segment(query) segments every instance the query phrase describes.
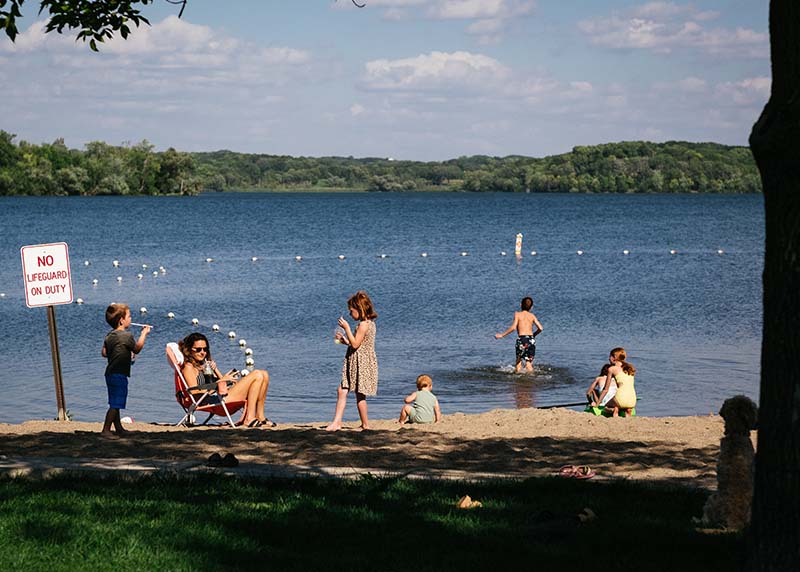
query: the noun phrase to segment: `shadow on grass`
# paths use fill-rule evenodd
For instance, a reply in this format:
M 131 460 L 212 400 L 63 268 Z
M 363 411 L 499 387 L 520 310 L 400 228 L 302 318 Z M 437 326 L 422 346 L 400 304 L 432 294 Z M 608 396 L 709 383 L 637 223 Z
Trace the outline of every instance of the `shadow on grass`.
M 11 569 L 129 570 L 150 569 L 189 570 L 409 570 L 469 570 L 507 568 L 553 570 L 576 566 L 609 569 L 705 571 L 734 569 L 743 544 L 737 534 L 704 534 L 692 529 L 691 517 L 700 514 L 706 493 L 683 487 L 622 482 L 604 483 L 551 478 L 510 481 L 464 482 L 365 477 L 355 480 L 306 479 L 294 480 L 250 480 L 211 475 L 187 478 L 159 475 L 137 478 L 106 477 L 0 480 L 0 558 Z M 482 508 L 461 511 L 454 506 L 463 493 L 483 502 Z M 583 524 L 577 516 L 587 506 L 598 516 Z

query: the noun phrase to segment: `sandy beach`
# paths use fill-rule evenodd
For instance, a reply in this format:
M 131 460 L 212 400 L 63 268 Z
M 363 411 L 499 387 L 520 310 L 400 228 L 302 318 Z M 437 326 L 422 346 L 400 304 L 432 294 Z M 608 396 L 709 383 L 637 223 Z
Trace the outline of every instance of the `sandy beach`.
M 31 421 L 20 424 L 0 424 L 0 454 L 7 459 L 46 458 L 93 459 L 133 459 L 194 462 L 200 465 L 212 452 L 232 452 L 245 464 L 315 468 L 334 467 L 373 471 L 377 473 L 428 475 L 435 476 L 451 473 L 477 476 L 510 475 L 522 478 L 554 474 L 563 465 L 589 465 L 598 473 L 596 478 L 648 480 L 711 488 L 715 485 L 715 464 L 724 425 L 720 416 L 605 418 L 565 409 L 526 409 L 518 410 L 498 410 L 472 415 L 457 413 L 444 416 L 441 424 L 400 426 L 392 420 L 374 420 L 372 430 L 361 432 L 354 421 L 335 434 L 322 430 L 326 422 L 293 425 L 282 424 L 275 428 L 233 429 L 221 426 L 187 428 L 137 422 L 126 426 L 133 432 L 122 439 L 107 439 L 100 435 L 101 423 Z

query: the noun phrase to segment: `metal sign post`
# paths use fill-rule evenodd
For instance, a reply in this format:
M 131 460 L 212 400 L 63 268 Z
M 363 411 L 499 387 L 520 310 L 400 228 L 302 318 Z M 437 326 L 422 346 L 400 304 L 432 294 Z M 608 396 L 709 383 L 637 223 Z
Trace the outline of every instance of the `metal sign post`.
M 54 305 L 72 303 L 73 297 L 67 243 L 61 243 L 27 246 L 21 247 L 21 254 L 25 286 L 26 302 L 27 307 L 36 307 L 47 306 L 48 325 L 53 365 L 58 416 L 58 421 L 68 420 L 65 402 Z

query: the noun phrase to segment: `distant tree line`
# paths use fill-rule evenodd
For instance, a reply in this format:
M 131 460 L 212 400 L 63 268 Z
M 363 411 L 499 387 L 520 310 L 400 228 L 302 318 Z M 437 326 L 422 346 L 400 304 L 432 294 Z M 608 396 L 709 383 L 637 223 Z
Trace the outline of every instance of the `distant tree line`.
M 575 147 L 571 152 L 542 158 L 471 156 L 439 162 L 402 161 L 382 158 L 324 157 L 315 158 L 229 152 L 183 153 L 171 148 L 159 153 L 146 141 L 133 145 L 112 146 L 102 142 L 91 142 L 82 150 L 68 149 L 61 138 L 51 144 L 14 143 L 15 136 L 0 130 L 0 195 L 56 195 L 193 194 L 203 191 L 281 190 L 462 191 L 609 193 L 761 193 L 761 181 L 749 148 L 707 143 L 669 142 L 665 143 L 625 142 Z
M 102 142 L 89 142 L 83 151 L 67 148 L 62 138 L 50 144 L 35 145 L 24 142 L 14 144 L 14 135 L 0 130 L 0 195 L 111 195 L 196 193 L 202 189 L 202 182 L 195 174 L 196 167 L 192 156 L 172 149 L 156 153 L 153 146 L 146 141 L 133 145 L 112 146 Z

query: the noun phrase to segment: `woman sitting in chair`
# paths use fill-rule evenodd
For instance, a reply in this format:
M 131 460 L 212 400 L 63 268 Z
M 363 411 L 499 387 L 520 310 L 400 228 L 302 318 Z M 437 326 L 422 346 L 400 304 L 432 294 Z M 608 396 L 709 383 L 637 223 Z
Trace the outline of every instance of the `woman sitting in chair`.
M 274 427 L 275 423 L 268 420 L 264 413 L 266 396 L 269 384 L 269 373 L 265 370 L 255 370 L 238 380 L 234 376 L 233 370 L 222 376 L 211 357 L 210 345 L 207 338 L 203 334 L 196 332 L 190 334 L 180 341 L 178 345 L 184 357 L 182 372 L 187 384 L 191 388 L 207 382 L 204 375 L 204 367 L 208 362 L 214 375 L 214 380 L 218 385 L 218 396 L 234 401 L 245 401 L 244 413 L 242 419 L 236 424 L 250 427 L 257 427 L 261 426 Z

